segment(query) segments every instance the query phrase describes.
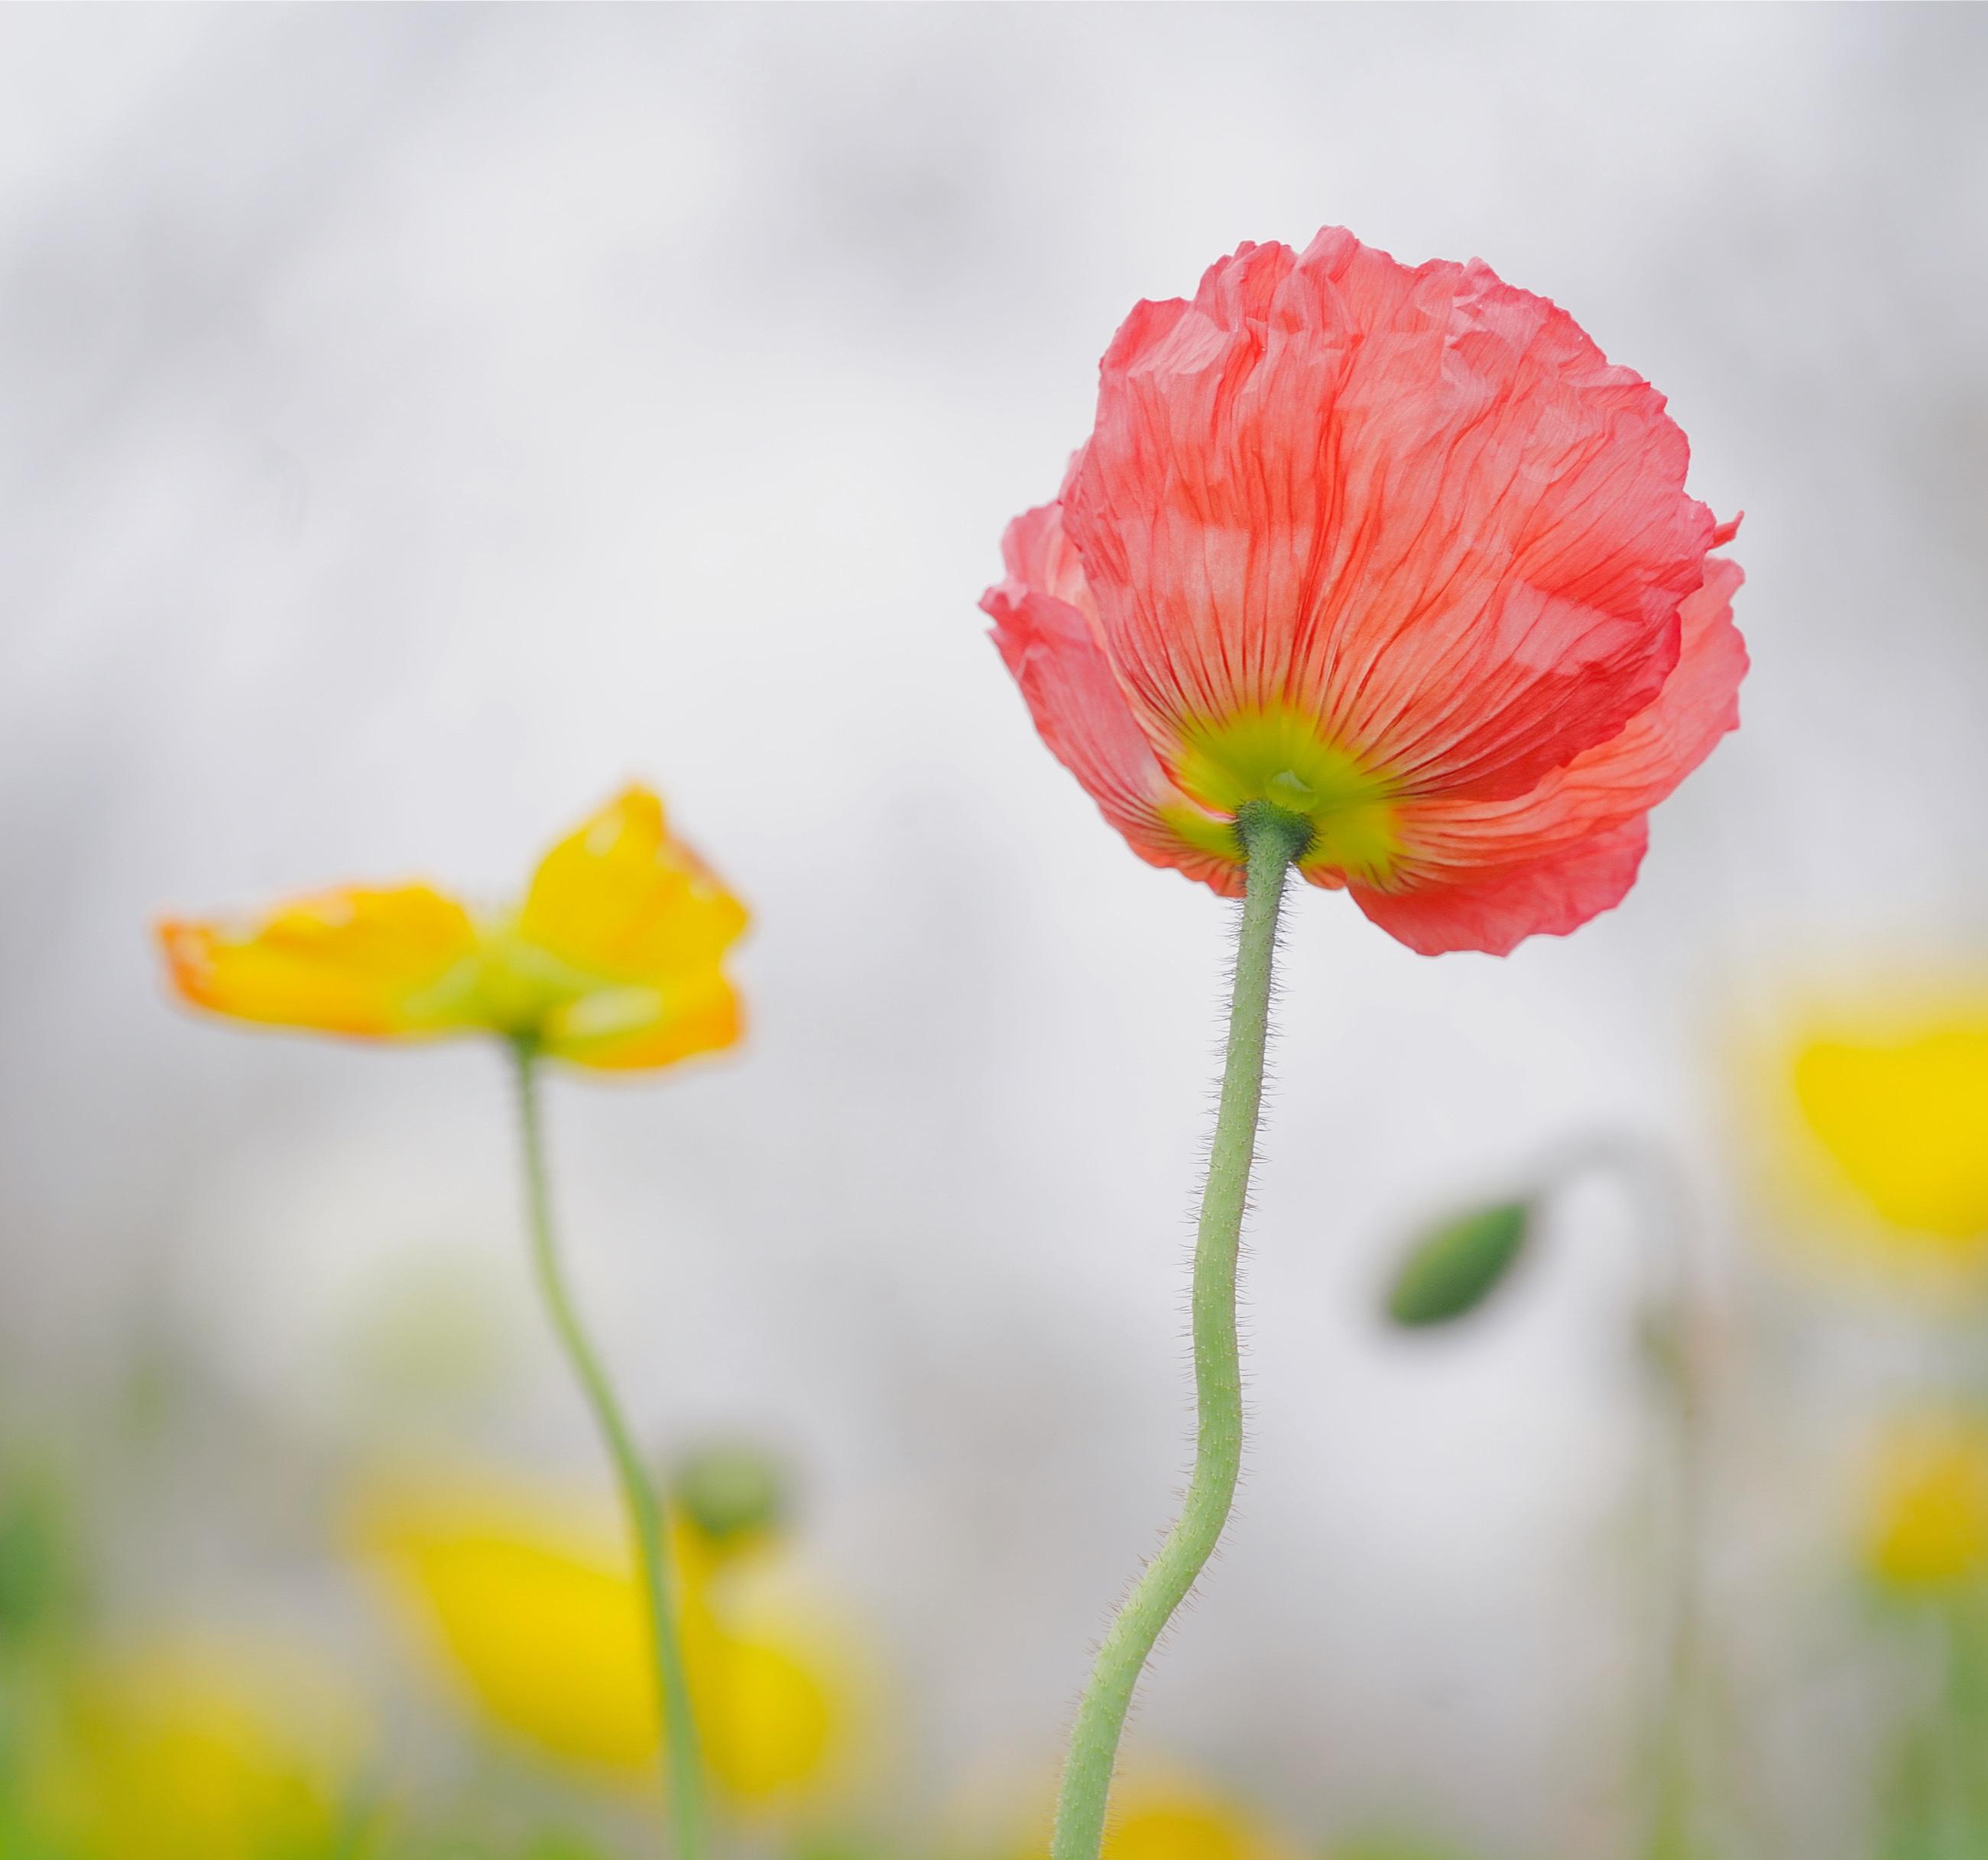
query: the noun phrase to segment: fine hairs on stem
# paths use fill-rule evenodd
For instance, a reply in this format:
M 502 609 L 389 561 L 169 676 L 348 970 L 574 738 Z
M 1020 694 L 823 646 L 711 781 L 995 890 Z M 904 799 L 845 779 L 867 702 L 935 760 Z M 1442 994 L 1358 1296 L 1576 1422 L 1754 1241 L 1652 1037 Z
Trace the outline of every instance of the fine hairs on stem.
M 663 1772 L 674 1835 L 674 1860 L 706 1860 L 708 1852 L 706 1800 L 698 1736 L 673 1601 L 662 1504 L 608 1378 L 585 1331 L 563 1275 L 554 1236 L 540 1101 L 539 1060 L 530 1042 L 519 1039 L 513 1047 L 528 1223 L 535 1273 L 546 1308 L 567 1359 L 580 1381 L 613 1462 L 634 1542 L 652 1632 L 652 1649 L 664 1733 Z
M 1140 1675 L 1160 1635 L 1205 1567 L 1226 1524 L 1239 1472 L 1243 1422 L 1236 1307 L 1238 1256 L 1260 1114 L 1276 936 L 1288 868 L 1310 840 L 1309 821 L 1260 802 L 1243 810 L 1236 826 L 1246 856 L 1246 878 L 1224 1068 L 1195 1246 L 1191 1306 L 1198 1425 L 1194 1467 L 1181 1514 L 1109 1627 L 1076 1714 L 1063 1777 L 1052 1847 L 1053 1860 L 1096 1860 L 1102 1845 L 1112 1776 L 1121 1732 Z

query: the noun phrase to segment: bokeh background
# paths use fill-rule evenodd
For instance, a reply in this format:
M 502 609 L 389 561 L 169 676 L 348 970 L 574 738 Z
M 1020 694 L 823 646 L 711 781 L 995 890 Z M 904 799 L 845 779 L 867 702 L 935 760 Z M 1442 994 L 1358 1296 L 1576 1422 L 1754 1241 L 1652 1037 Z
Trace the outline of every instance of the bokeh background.
M 527 1297 L 503 1079 L 474 1046 L 381 1053 L 232 1035 L 165 997 L 147 927 L 160 911 L 248 904 L 336 878 L 427 875 L 495 895 L 555 834 L 634 776 L 752 901 L 741 1055 L 658 1083 L 560 1084 L 553 1105 L 561 1192 L 587 1304 L 658 1452 L 714 1432 L 749 1436 L 798 1468 L 813 1569 L 860 1624 L 893 1705 L 894 1801 L 936 1824 L 1049 1775 L 1088 1644 L 1167 1513 L 1187 1457 L 1183 1286 L 1217 1029 L 1226 908 L 1128 854 L 1036 740 L 975 612 L 1003 523 L 1053 490 L 1087 427 L 1098 354 L 1134 299 L 1188 293 L 1220 253 L 1341 223 L 1412 261 L 1473 254 L 1570 310 L 1669 397 L 1694 446 L 1694 492 L 1744 510 L 1745 724 L 1656 821 L 1628 903 L 1510 958 L 1423 960 L 1370 928 L 1342 898 L 1300 898 L 1248 1273 L 1253 1435 L 1242 1515 L 1136 1726 L 1143 1748 L 1244 1793 L 1294 1840 L 1408 1824 L 1484 1855 L 1591 1855 L 1620 1829 L 1640 1581 L 1635 1222 L 1605 1182 L 1560 1204 L 1548 1247 L 1496 1316 L 1451 1339 L 1405 1342 L 1375 1300 L 1403 1231 L 1576 1135 L 1625 1130 L 1681 1158 L 1710 1279 L 1740 1338 L 1716 1563 L 1753 1852 L 1858 1852 L 1877 1706 L 1837 1591 L 1851 1422 L 1929 1347 L 1914 1317 L 1812 1283 L 1760 1242 L 1765 1207 L 1737 1132 L 1742 1050 L 1772 1044 L 1795 979 L 1964 965 L 1988 937 L 1988 14 L 1969 8 L 25 8 L 0 14 L 0 1401 L 16 1438 L 66 1444 L 99 1486 L 112 1612 L 263 1626 L 395 1683 L 390 1637 L 350 1574 L 338 1496 L 354 1466 L 416 1429 L 465 1461 L 584 1483 L 597 1449 Z

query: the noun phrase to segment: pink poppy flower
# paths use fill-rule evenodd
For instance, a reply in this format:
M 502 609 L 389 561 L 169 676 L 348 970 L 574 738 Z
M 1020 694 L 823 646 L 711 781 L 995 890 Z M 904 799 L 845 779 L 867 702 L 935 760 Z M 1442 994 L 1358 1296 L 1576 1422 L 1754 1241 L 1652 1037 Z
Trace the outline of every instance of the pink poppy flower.
M 1567 313 L 1472 262 L 1407 266 L 1329 228 L 1305 250 L 1246 245 L 1209 269 L 1194 299 L 1139 303 L 1104 357 L 1095 431 L 1072 462 L 1058 499 L 1016 519 L 1003 539 L 1007 576 L 981 602 L 1042 736 L 1141 857 L 1239 895 L 1244 867 L 1233 820 L 1246 803 L 1272 802 L 1312 824 L 1299 867 L 1314 884 L 1347 890 L 1367 916 L 1418 952 L 1508 951 L 1530 934 L 1565 934 L 1626 895 L 1646 846 L 1646 816 L 1737 722 L 1736 690 L 1748 661 L 1729 609 L 1742 571 L 1712 552 L 1736 531 L 1684 492 L 1689 445 L 1654 388 L 1604 357 Z

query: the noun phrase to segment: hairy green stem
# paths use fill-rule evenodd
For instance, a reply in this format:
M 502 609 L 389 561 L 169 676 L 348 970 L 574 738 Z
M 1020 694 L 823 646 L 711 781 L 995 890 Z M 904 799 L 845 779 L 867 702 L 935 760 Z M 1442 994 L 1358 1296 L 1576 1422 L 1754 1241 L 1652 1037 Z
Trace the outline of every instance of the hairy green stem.
M 1247 861 L 1225 1065 L 1194 1258 L 1192 1324 L 1199 1422 L 1195 1464 L 1181 1515 L 1112 1622 L 1077 1709 L 1064 1770 L 1052 1845 L 1053 1860 L 1097 1860 L 1103 1841 L 1111 1784 L 1121 1735 L 1141 1672 L 1165 1625 L 1190 1591 L 1215 1549 L 1229 1516 L 1239 1472 L 1243 1429 L 1236 1301 L 1238 1255 L 1259 1120 L 1275 942 L 1287 868 L 1310 840 L 1311 828 L 1303 819 L 1260 803 L 1244 810 L 1236 825 Z
M 649 1618 L 664 1737 L 664 1778 L 674 1831 L 675 1860 L 703 1860 L 707 1851 L 705 1797 L 698 1738 L 679 1632 L 674 1610 L 662 1505 L 608 1378 L 584 1331 L 565 1280 L 555 1245 L 536 1053 L 522 1040 L 514 1048 L 528 1218 L 535 1271 L 545 1304 L 566 1354 L 581 1385 L 614 1463 L 635 1544 Z

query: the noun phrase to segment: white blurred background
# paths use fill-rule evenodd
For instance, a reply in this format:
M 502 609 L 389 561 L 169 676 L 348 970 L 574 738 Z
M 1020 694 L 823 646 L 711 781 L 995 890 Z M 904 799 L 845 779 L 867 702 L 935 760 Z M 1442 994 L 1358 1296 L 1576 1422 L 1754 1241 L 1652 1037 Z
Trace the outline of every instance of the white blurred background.
M 553 1106 L 565 1205 L 585 1297 L 659 1447 L 715 1426 L 783 1443 L 806 1469 L 810 1539 L 874 1625 L 901 1689 L 930 1796 L 1047 1772 L 1090 1638 L 1135 1557 L 1150 1547 L 1187 1456 L 1182 1334 L 1189 1206 L 1205 1135 L 1226 910 L 1132 858 L 1036 740 L 974 607 L 1006 519 L 1053 492 L 1117 320 L 1138 297 L 1188 294 L 1209 262 L 1245 238 L 1303 242 L 1335 222 L 1407 260 L 1472 255 L 1550 296 L 1668 396 L 1695 448 L 1693 489 L 1723 515 L 1743 507 L 1744 730 L 1655 823 L 1645 875 L 1625 906 L 1570 942 L 1542 940 L 1507 960 L 1409 955 L 1340 898 L 1307 894 L 1290 936 L 1267 1162 L 1249 1263 L 1255 1421 L 1243 1511 L 1207 1589 L 1150 1680 L 1134 1737 L 1250 1790 L 1300 1829 L 1408 1819 L 1510 1855 L 1594 1852 L 1620 1801 L 1636 1405 L 1622 1334 L 1635 1276 L 1628 1226 L 1604 1192 L 1571 1202 L 1550 1260 L 1494 1324 L 1413 1350 L 1372 1315 L 1389 1250 L 1431 1208 L 1503 1184 L 1568 1135 L 1626 1126 L 1680 1147 L 1729 1239 L 1713 1069 L 1781 964 L 1821 947 L 1964 948 L 1988 928 L 1988 18 L 1979 8 L 13 8 L 0 15 L 0 1393 L 52 1424 L 154 1335 L 307 1456 L 363 1425 L 348 1341 L 370 1302 L 421 1273 L 482 1287 L 524 1368 L 523 1393 L 460 1423 L 465 1452 L 586 1468 L 593 1448 L 524 1297 L 502 1075 L 475 1047 L 380 1053 L 241 1036 L 175 1012 L 163 996 L 147 925 L 164 910 L 249 904 L 320 883 L 421 874 L 492 891 L 631 776 L 656 783 L 683 827 L 752 901 L 741 969 L 755 1021 L 736 1059 L 645 1085 L 560 1084 Z M 196 1510 L 144 1560 L 164 1588 L 250 1607 L 272 1543 L 223 1463 L 188 1473 Z M 1786 1679 L 1781 1725 L 1827 1721 L 1827 1675 Z M 1827 1779 L 1789 1810 L 1827 1851 Z

